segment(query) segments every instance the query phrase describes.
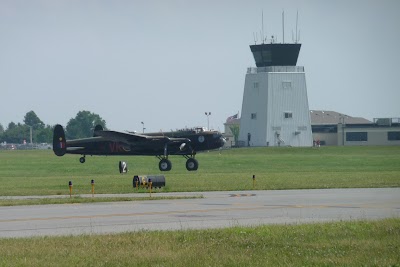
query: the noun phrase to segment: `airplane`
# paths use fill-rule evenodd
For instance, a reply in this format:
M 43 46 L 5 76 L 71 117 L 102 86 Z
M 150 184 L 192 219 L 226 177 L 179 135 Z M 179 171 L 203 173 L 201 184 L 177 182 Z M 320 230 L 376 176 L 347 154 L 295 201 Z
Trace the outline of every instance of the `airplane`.
M 199 151 L 211 150 L 220 148 L 225 144 L 225 140 L 220 132 L 216 131 L 210 131 L 200 127 L 191 129 L 186 129 L 162 133 L 151 133 L 141 134 L 129 132 L 121 132 L 108 130 L 104 130 L 101 125 L 97 125 L 94 130 L 93 137 L 71 140 L 66 140 L 64 130 L 62 126 L 58 124 L 54 127 L 53 142 L 53 150 L 56 156 L 62 156 L 65 154 L 78 154 L 83 156 L 78 160 L 84 164 L 86 155 L 133 155 L 156 156 L 159 160 L 159 167 L 160 171 L 170 171 L 172 167 L 171 161 L 168 158 L 169 155 L 180 155 L 186 158 L 186 169 L 189 171 L 194 171 L 198 169 L 198 162 L 195 158 L 196 153 Z

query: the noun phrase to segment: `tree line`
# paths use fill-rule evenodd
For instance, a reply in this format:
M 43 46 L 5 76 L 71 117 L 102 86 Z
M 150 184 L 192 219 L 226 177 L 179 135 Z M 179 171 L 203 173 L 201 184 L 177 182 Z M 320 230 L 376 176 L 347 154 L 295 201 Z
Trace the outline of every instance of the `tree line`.
M 23 123 L 18 123 L 10 122 L 6 128 L 6 130 L 0 122 L 0 143 L 10 143 L 21 144 L 25 141 L 30 144 L 31 132 L 32 130 L 32 143 L 52 143 L 54 125 L 47 125 L 38 117 L 34 111 L 28 111 L 24 117 Z M 66 138 L 71 139 L 83 138 L 92 136 L 94 127 L 99 124 L 106 130 L 106 122 L 97 114 L 86 111 L 79 111 L 75 117 L 69 120 L 65 128 Z

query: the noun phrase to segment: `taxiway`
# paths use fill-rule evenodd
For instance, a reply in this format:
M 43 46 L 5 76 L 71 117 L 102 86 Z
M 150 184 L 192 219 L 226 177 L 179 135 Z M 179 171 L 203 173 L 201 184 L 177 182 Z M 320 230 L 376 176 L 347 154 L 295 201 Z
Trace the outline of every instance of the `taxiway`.
M 203 198 L 190 199 L 158 200 L 80 204 L 45 205 L 0 207 L 0 238 L 11 237 L 23 237 L 53 235 L 70 235 L 116 233 L 128 231 L 153 230 L 173 230 L 215 228 L 235 226 L 251 226 L 265 224 L 284 224 L 366 219 L 370 220 L 394 217 L 400 217 L 400 188 L 382 188 L 378 189 L 347 189 L 303 190 L 219 192 L 171 193 L 171 195 L 202 195 Z M 165 193 L 152 195 L 170 195 Z

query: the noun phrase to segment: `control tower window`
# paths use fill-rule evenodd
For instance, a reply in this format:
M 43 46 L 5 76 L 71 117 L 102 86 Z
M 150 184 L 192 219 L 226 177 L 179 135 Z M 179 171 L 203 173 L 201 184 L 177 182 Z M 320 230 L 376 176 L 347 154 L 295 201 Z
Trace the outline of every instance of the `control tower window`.
M 253 87 L 255 89 L 259 87 L 259 83 L 258 82 L 254 82 Z
M 285 89 L 292 89 L 292 85 L 291 81 L 282 81 L 282 88 Z
M 285 112 L 284 114 L 284 118 L 288 119 L 291 118 L 292 118 L 292 112 Z
M 251 113 L 251 119 L 256 119 L 257 118 L 257 114 L 255 113 Z

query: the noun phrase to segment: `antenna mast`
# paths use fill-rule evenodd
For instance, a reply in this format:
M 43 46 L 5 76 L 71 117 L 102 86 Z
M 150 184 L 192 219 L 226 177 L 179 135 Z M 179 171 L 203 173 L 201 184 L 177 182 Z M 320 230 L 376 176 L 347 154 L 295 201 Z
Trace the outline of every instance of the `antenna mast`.
M 262 11 L 262 44 L 264 44 L 264 30 L 263 15 L 263 9 Z
M 284 11 L 283 9 L 282 16 L 282 23 L 283 37 L 283 45 L 285 43 L 284 38 Z
M 297 10 L 296 19 L 296 43 L 295 41 L 296 45 L 299 40 L 298 38 L 297 40 L 297 25 L 299 22 L 299 10 Z

